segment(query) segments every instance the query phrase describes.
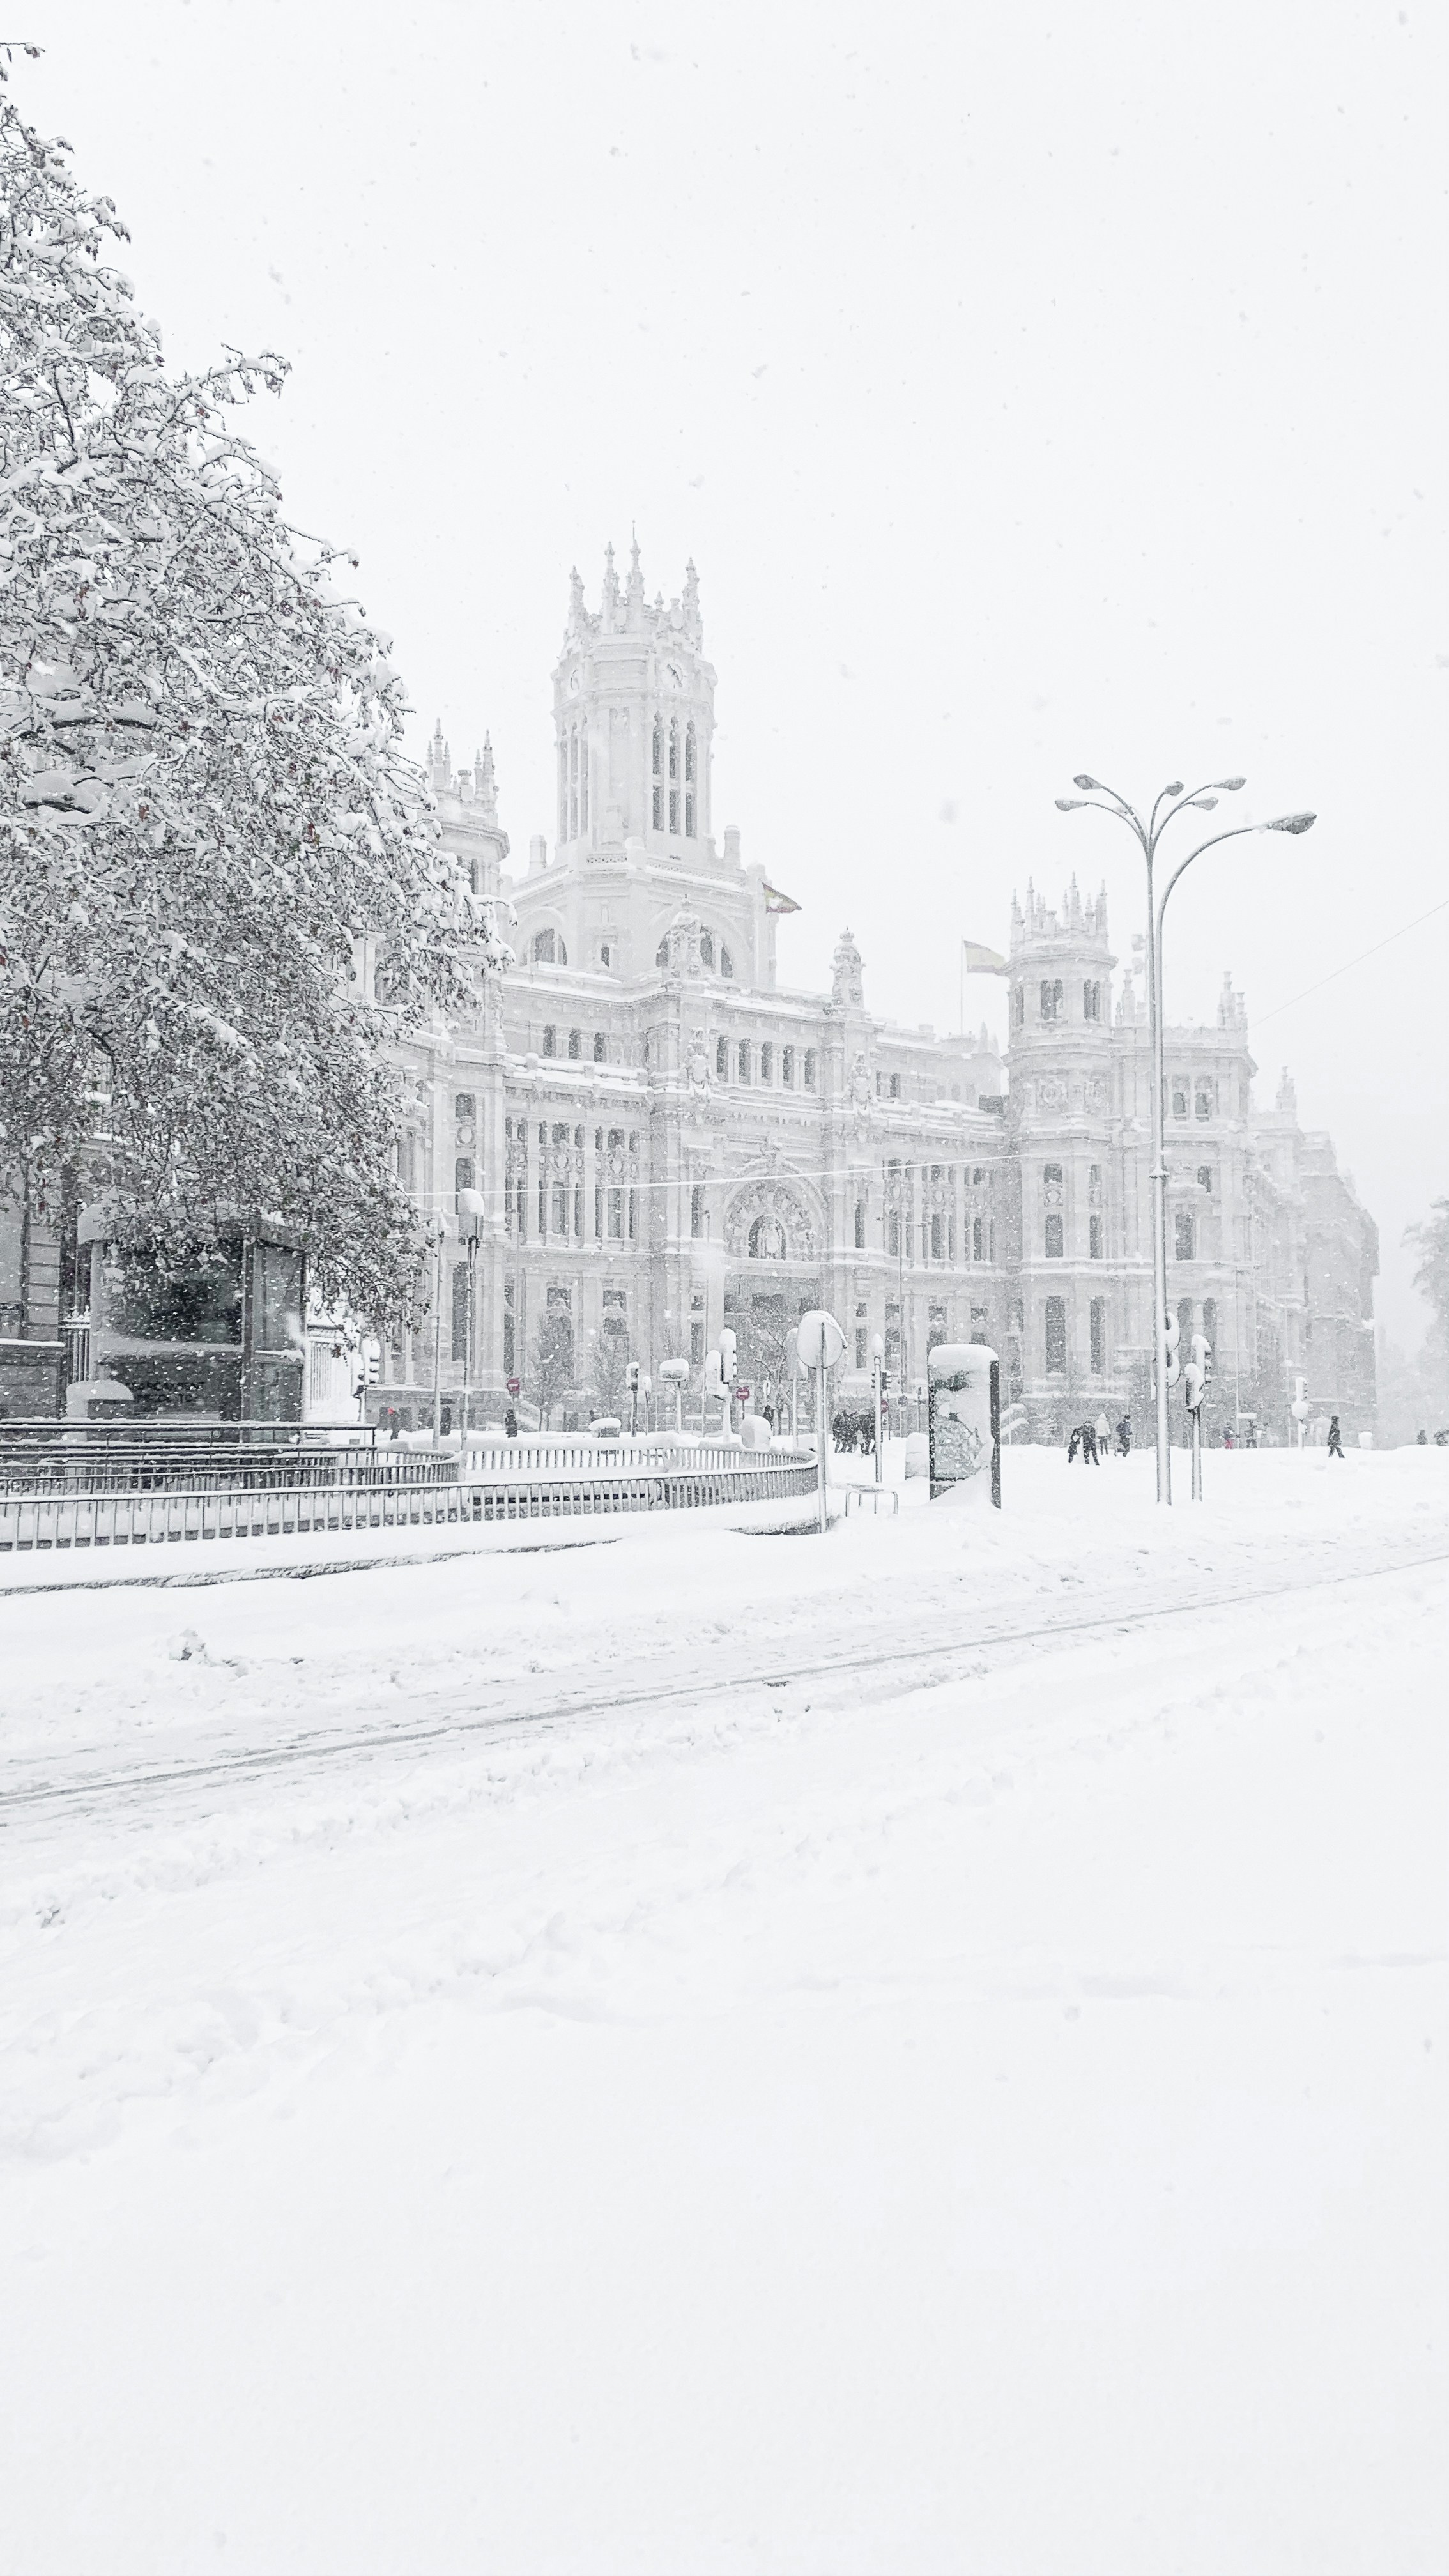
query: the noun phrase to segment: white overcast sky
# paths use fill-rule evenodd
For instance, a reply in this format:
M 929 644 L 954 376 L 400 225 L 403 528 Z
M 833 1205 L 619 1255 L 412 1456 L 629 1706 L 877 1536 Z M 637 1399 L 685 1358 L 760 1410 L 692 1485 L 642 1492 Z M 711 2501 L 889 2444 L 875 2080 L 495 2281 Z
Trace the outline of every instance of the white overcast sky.
M 1442 8 L 1268 0 L 899 5 L 374 5 L 374 0 L 47 0 L 11 20 L 47 50 L 12 76 L 25 111 L 72 142 L 81 180 L 113 195 L 134 236 L 125 262 L 176 363 L 202 363 L 226 341 L 288 355 L 289 390 L 252 416 L 298 524 L 355 546 L 367 610 L 391 632 L 425 732 L 439 713 L 457 754 L 491 729 L 514 854 L 552 825 L 549 685 L 575 560 L 595 601 L 605 541 L 638 527 L 648 588 L 675 594 L 692 553 L 719 687 L 715 814 L 806 908 L 781 930 L 782 979 L 816 984 L 847 921 L 865 953 L 867 1002 L 905 1021 L 955 1021 L 957 934 L 1005 946 L 1011 889 L 1107 881 L 1118 957 L 1141 922 L 1140 859 L 1111 824 L 1052 807 L 1082 767 L 1147 800 L 1166 779 L 1247 773 L 1246 814 L 1316 807 L 1316 831 L 1215 852 L 1174 899 L 1168 1016 L 1211 1017 L 1224 967 L 1247 992 L 1263 1100 L 1290 1064 L 1305 1124 L 1329 1127 L 1383 1233 L 1379 1311 L 1401 1339 L 1422 1332 L 1401 1229 L 1449 1186 L 1448 909 L 1306 999 L 1294 998 L 1449 895 L 1441 749 L 1449 679 L 1445 490 L 1446 16 Z M 1002 987 L 976 983 L 967 1009 L 1002 1029 Z

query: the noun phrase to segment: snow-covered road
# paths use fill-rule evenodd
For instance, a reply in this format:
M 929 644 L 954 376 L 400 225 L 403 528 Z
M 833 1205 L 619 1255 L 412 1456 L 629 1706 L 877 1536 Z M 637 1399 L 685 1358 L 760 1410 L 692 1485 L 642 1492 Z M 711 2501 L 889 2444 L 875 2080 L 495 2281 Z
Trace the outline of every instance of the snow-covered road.
M 0 2568 L 19 2570 L 682 2571 L 1002 2570 L 1002 2576 L 1443 2574 L 1449 2515 L 1438 2452 L 1445 2391 L 1445 1641 L 1449 1634 L 1449 1453 L 1211 1458 L 1208 1505 L 1157 1515 L 1145 1458 L 1090 1474 L 1035 1451 L 1007 1458 L 1007 1513 L 923 1503 L 810 1540 L 639 1523 L 582 1548 L 295 1582 L 14 1599 L 0 1605 L 4 2039 Z

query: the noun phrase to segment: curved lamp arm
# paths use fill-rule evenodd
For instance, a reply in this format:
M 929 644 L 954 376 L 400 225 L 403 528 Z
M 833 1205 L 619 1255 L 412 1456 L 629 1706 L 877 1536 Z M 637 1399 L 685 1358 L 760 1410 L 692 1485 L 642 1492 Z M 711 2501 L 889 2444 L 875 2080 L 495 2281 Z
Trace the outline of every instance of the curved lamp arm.
M 1179 860 L 1161 889 L 1156 908 L 1157 927 L 1159 935 L 1168 897 L 1187 867 L 1208 849 L 1229 839 L 1266 831 L 1279 831 L 1299 835 L 1311 828 L 1316 818 L 1312 813 L 1302 813 L 1250 825 L 1238 826 L 1212 836 Z

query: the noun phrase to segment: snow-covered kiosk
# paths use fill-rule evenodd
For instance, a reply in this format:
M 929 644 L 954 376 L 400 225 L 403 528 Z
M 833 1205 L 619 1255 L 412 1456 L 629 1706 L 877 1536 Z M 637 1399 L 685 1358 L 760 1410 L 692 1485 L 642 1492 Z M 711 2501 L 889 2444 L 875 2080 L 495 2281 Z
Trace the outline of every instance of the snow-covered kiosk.
M 239 1219 L 223 1227 L 214 1258 L 178 1266 L 115 1241 L 113 1211 L 100 1202 L 81 1211 L 78 1227 L 78 1288 L 89 1278 L 88 1349 L 85 1375 L 71 1390 L 79 1400 L 68 1409 L 90 1417 L 90 1395 L 101 1380 L 130 1390 L 130 1418 L 182 1417 L 220 1421 L 297 1422 L 302 1418 L 306 1260 L 294 1237 L 275 1221 Z

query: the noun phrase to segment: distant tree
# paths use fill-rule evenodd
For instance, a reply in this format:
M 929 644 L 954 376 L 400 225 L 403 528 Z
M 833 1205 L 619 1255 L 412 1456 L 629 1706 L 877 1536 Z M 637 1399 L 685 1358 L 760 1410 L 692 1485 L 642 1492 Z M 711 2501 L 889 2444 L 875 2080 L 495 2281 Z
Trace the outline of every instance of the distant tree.
M 126 234 L 111 203 L 77 188 L 62 144 L 42 140 L 12 106 L 0 55 L 0 1183 L 53 1210 L 76 1166 L 114 1202 L 117 1234 L 182 1265 L 250 1211 L 295 1229 L 319 1289 L 380 1321 L 407 1309 L 418 1286 L 418 1220 L 393 1166 L 400 1100 L 392 1041 L 435 1011 L 455 1010 L 502 952 L 441 845 L 421 778 L 402 753 L 405 696 L 385 639 L 333 585 L 339 552 L 287 527 L 275 477 L 225 416 L 259 386 L 280 392 L 284 362 L 235 353 L 204 375 L 167 375 L 158 333 L 104 253 Z
M 548 1430 L 553 1407 L 574 1383 L 574 1341 L 570 1316 L 559 1310 L 551 1310 L 542 1317 L 535 1332 L 530 1375 L 534 1401 L 538 1409 L 540 1430 Z
M 614 1331 L 606 1328 L 599 1332 L 592 1345 L 592 1362 L 588 1392 L 595 1417 L 606 1416 L 625 1419 L 627 1414 L 627 1369 L 631 1353 L 627 1331 Z
M 1449 1197 L 1433 1201 L 1429 1217 L 1406 1230 L 1405 1241 L 1419 1253 L 1419 1263 L 1414 1274 L 1414 1283 L 1430 1306 L 1438 1334 L 1449 1343 Z

